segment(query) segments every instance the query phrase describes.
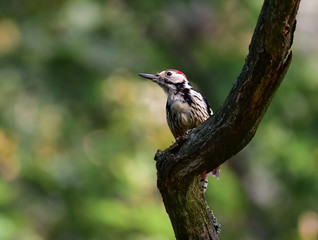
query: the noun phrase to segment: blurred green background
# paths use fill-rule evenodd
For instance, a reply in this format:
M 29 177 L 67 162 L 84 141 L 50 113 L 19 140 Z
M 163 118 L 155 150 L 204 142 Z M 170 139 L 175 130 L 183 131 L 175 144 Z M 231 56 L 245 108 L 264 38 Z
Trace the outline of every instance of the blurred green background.
M 156 172 L 153 158 L 156 150 L 168 147 L 173 140 L 165 119 L 165 95 L 158 86 L 137 76 L 138 72 L 155 73 L 171 67 L 183 71 L 196 88 L 205 94 L 215 112 L 221 106 L 242 68 L 254 27 L 262 4 L 262 0 L 179 0 L 169 1 L 131 0 L 0 0 L 0 240 L 82 240 L 116 239 L 131 240 L 157 240 L 174 239 L 173 231 L 156 186 Z M 294 59 L 287 75 L 272 103 L 253 140 L 244 150 L 222 166 L 220 181 L 211 178 L 206 195 L 210 205 L 222 226 L 221 239 L 288 239 L 317 240 L 318 224 L 318 53 L 317 0 L 305 0 L 301 4 L 293 49 Z

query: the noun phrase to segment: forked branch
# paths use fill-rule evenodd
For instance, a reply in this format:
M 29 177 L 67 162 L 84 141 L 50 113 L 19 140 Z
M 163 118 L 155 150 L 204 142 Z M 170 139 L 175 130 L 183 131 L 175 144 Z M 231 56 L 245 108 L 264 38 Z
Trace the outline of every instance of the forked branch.
M 218 111 L 204 123 L 197 128 L 187 133 L 184 138 L 179 140 L 169 148 L 162 152 L 159 151 L 156 155 L 158 175 L 158 187 L 162 195 L 165 206 L 171 220 L 177 239 L 218 239 L 213 226 L 213 221 L 204 197 L 198 190 L 196 178 L 199 174 L 205 171 L 209 172 L 224 162 L 247 145 L 253 137 L 259 124 L 262 119 L 287 71 L 292 59 L 291 47 L 296 24 L 296 16 L 300 0 L 265 0 L 252 39 L 244 66 L 226 100 Z

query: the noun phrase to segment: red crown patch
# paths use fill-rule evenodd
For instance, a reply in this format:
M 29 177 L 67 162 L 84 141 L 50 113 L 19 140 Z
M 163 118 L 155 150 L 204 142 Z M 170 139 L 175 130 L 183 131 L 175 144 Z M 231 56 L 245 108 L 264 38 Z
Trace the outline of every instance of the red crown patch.
M 172 69 L 170 69 L 168 70 L 176 73 L 181 74 L 188 80 L 187 76 L 185 74 L 178 70 Z

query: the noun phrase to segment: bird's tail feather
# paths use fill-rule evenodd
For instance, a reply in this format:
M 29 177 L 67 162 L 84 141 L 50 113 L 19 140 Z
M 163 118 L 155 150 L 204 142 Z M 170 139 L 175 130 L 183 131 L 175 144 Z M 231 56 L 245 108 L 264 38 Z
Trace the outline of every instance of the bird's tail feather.
M 202 172 L 204 173 L 201 173 L 200 177 L 200 181 L 202 189 L 205 192 L 206 191 L 208 183 L 208 174 L 205 173 L 207 172 Z M 219 179 L 220 175 L 220 167 L 215 168 L 212 172 L 208 173 L 212 175 L 217 179 Z

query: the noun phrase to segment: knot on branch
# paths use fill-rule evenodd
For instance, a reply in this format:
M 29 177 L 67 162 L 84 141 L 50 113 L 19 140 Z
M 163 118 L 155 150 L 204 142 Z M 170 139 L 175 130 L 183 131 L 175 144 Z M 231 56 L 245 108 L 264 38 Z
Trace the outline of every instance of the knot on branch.
M 159 149 L 158 149 L 155 155 L 154 160 L 157 161 L 159 160 L 157 159 L 161 159 L 160 158 L 164 153 L 164 151 L 162 151 Z

